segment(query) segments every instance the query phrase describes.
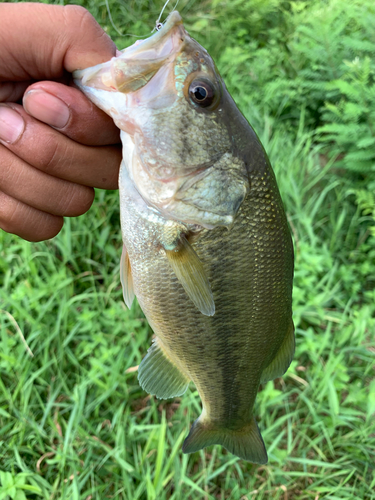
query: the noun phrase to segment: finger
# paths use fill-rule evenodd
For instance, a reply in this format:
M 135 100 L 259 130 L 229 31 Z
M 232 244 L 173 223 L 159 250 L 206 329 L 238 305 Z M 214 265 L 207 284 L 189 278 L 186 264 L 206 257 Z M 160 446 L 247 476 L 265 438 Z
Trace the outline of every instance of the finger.
M 62 76 L 65 71 L 71 72 L 77 69 L 89 67 L 107 61 L 116 54 L 116 47 L 109 37 L 85 8 L 75 5 L 60 6 L 31 3 L 0 3 L 0 80 L 7 81 L 37 80 L 54 79 Z
M 30 86 L 32 82 L 28 81 L 29 82 L 19 82 L 15 83 L 11 82 L 6 82 L 0 83 L 0 102 L 15 102 L 19 101 L 22 97 L 26 89 Z
M 108 145 L 120 143 L 119 129 L 114 124 L 112 119 L 85 97 L 83 93 L 74 87 L 69 87 L 59 83 L 46 81 L 35 83 L 28 88 L 23 98 L 23 105 L 28 114 L 45 123 L 57 129 L 65 135 L 76 141 L 86 145 Z
M 63 218 L 52 215 L 35 209 L 11 197 L 0 191 L 0 228 L 9 233 L 15 234 L 29 241 L 40 241 L 52 238 L 59 233 L 63 225 Z
M 94 198 L 94 190 L 89 187 L 77 184 L 51 176 L 29 165 L 3 146 L 0 144 L 0 187 L 2 192 L 34 208 L 54 215 L 63 216 L 77 216 L 86 212 L 90 207 Z
M 80 144 L 73 141 L 59 132 L 29 116 L 22 107 L 16 104 L 0 104 L 0 135 L 3 139 L 1 143 L 25 162 L 42 171 L 56 177 L 82 185 L 108 189 L 116 189 L 118 184 L 118 172 L 121 159 L 121 148 L 114 146 L 93 147 Z

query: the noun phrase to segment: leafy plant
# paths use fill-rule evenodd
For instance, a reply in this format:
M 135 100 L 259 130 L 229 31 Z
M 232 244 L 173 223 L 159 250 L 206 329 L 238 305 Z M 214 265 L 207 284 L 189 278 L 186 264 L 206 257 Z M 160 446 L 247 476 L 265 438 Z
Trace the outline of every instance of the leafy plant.
M 368 180 L 375 178 L 375 63 L 367 56 L 362 60 L 357 57 L 351 62 L 345 61 L 347 71 L 342 77 L 327 84 L 327 89 L 341 93 L 338 103 L 325 102 L 322 119 L 326 123 L 317 130 L 321 141 L 332 143 L 330 154 L 343 156 L 341 160 L 337 162 L 337 166 L 341 165 L 349 170 L 366 176 Z M 361 200 L 365 201 L 362 193 Z
M 356 200 L 359 207 L 364 214 L 365 215 L 370 217 L 372 221 L 372 226 L 370 227 L 370 231 L 373 236 L 375 236 L 375 194 L 370 191 L 362 189 L 355 191 L 356 196 Z
M 34 494 L 41 495 L 41 489 L 35 485 L 26 484 L 26 481 L 31 474 L 25 473 L 11 474 L 10 472 L 0 471 L 0 480 L 1 484 L 0 489 L 0 500 L 27 500 L 25 492 L 27 491 Z

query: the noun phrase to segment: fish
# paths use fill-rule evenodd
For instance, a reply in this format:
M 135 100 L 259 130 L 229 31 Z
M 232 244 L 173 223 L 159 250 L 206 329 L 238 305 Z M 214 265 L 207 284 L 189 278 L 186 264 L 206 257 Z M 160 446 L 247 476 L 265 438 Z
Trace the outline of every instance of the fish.
M 75 83 L 93 103 L 110 115 L 121 131 L 123 155 L 119 176 L 120 214 L 123 245 L 120 274 L 125 304 L 130 308 L 135 296 L 155 335 L 151 345 L 138 370 L 139 383 L 144 390 L 160 399 L 182 396 L 193 381 L 202 402 L 202 413 L 192 426 L 182 448 L 183 453 L 192 453 L 214 444 L 220 445 L 241 459 L 260 464 L 268 463 L 267 453 L 254 413 L 254 406 L 259 386 L 284 374 L 293 359 L 295 341 L 292 314 L 293 246 L 290 232 L 275 176 L 266 153 L 256 134 L 237 107 L 208 52 L 187 33 L 178 11 L 173 11 L 153 35 L 121 51 L 109 61 L 90 68 L 79 69 L 73 73 Z

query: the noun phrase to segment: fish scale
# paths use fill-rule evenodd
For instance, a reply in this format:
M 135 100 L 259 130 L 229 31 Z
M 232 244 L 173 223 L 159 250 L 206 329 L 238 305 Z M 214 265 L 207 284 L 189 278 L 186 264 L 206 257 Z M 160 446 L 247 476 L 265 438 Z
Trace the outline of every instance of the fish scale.
M 207 414 L 225 428 L 241 427 L 252 419 L 252 409 L 263 369 L 280 347 L 284 336 L 278 333 L 285 331 L 290 323 L 290 304 L 284 305 L 281 301 L 279 308 L 285 311 L 283 315 L 274 314 L 274 321 L 267 312 L 270 304 L 277 304 L 279 298 L 285 297 L 284 302 L 289 302 L 290 282 L 278 278 L 285 273 L 292 276 L 293 268 L 289 238 L 285 238 L 286 219 L 281 205 L 273 208 L 273 217 L 268 209 L 274 197 L 266 198 L 266 194 L 275 194 L 272 184 L 264 186 L 265 174 L 258 179 L 252 176 L 252 184 L 256 190 L 258 183 L 262 188 L 263 197 L 252 197 L 250 192 L 239 212 L 232 229 L 220 228 L 206 232 L 193 246 L 205 266 L 205 270 L 210 281 L 217 310 L 213 317 L 204 316 L 194 306 L 173 273 L 163 252 L 158 248 L 159 236 L 154 220 L 149 228 L 147 219 L 140 219 L 132 211 L 130 199 L 126 203 L 127 209 L 123 224 L 124 240 L 131 258 L 135 292 L 139 302 L 155 333 L 168 348 L 170 357 L 194 382 L 206 408 Z M 258 230 L 262 222 L 267 224 L 265 235 L 273 230 L 272 247 L 267 246 Z M 270 353 L 265 359 L 259 358 L 259 345 Z M 248 385 L 248 378 L 257 380 L 250 392 Z M 266 272 L 261 268 L 264 260 L 268 263 Z M 247 219 L 254 221 L 253 225 L 246 224 Z M 289 259 L 285 260 L 285 251 L 289 254 Z M 284 328 L 280 327 L 280 321 L 285 323 Z M 269 266 L 270 257 L 274 265 Z M 240 370 L 241 378 L 236 379 Z M 138 233 L 141 238 L 133 238 Z M 147 239 L 141 235 L 147 234 Z
M 75 82 L 88 97 L 111 116 L 122 131 L 123 155 L 119 179 L 121 224 L 124 246 L 121 264 L 121 279 L 126 303 L 130 308 L 135 295 L 155 334 L 155 339 L 139 367 L 138 378 L 143 389 L 161 399 L 181 396 L 193 381 L 202 401 L 202 414 L 194 423 L 183 445 L 183 452 L 191 453 L 213 444 L 220 444 L 239 457 L 257 463 L 267 463 L 267 454 L 253 411 L 259 384 L 285 374 L 294 353 L 294 329 L 292 319 L 293 246 L 285 214 L 273 171 L 258 138 L 235 104 L 208 53 L 188 35 L 177 12 L 173 12 L 165 24 L 155 35 L 123 51 L 120 56 L 96 67 L 74 72 Z M 199 89 L 197 102 L 194 92 Z

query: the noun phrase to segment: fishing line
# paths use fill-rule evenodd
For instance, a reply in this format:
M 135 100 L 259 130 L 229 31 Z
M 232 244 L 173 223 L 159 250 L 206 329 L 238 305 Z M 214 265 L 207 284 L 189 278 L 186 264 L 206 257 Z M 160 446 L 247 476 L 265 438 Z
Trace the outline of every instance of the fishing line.
M 164 5 L 157 20 L 156 21 L 155 27 L 152 32 L 156 31 L 154 30 L 158 31 L 163 27 L 163 23 L 160 21 L 164 11 L 170 0 L 167 0 Z M 172 10 L 174 11 L 176 8 L 179 2 L 179 0 L 177 0 Z
M 143 38 L 147 36 L 149 35 L 136 35 L 127 33 L 125 34 L 120 31 L 115 24 L 112 17 L 109 4 L 109 0 L 105 0 L 105 2 L 110 22 L 115 31 L 122 37 L 131 36 L 129 37 L 139 38 Z M 166 1 L 155 24 L 155 26 L 151 32 L 152 34 L 155 30 L 158 31 L 163 27 L 163 23 L 160 20 L 166 7 L 170 1 L 171 0 L 166 0 Z M 176 0 L 176 2 L 172 10 L 172 11 L 176 10 L 177 5 L 179 4 L 179 0 Z
M 140 38 L 144 38 L 148 36 L 148 34 L 144 35 L 139 35 L 131 34 L 127 33 L 125 34 L 121 32 L 120 31 L 115 24 L 112 17 L 109 4 L 109 0 L 105 0 L 105 2 L 109 18 L 112 26 L 117 33 L 122 37 L 130 36 L 131 37 Z
M 167 0 L 164 5 L 157 20 L 156 21 L 156 25 L 155 29 L 159 30 L 163 25 L 160 21 L 161 18 L 164 11 L 170 0 Z
M 109 18 L 113 28 L 114 28 L 117 33 L 121 36 L 125 36 L 125 34 L 121 33 L 116 26 L 113 21 L 110 9 L 108 0 L 105 0 L 105 2 Z

